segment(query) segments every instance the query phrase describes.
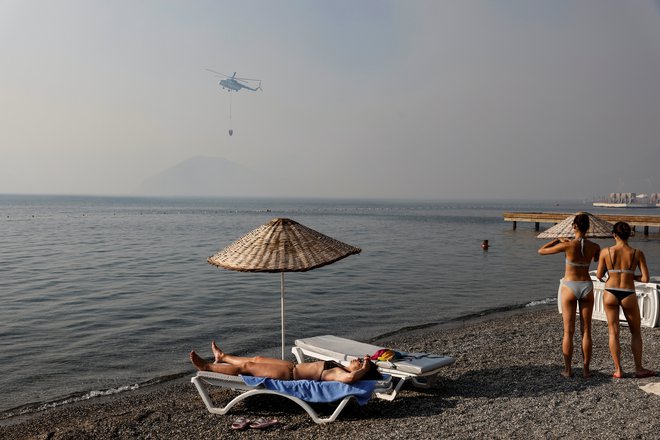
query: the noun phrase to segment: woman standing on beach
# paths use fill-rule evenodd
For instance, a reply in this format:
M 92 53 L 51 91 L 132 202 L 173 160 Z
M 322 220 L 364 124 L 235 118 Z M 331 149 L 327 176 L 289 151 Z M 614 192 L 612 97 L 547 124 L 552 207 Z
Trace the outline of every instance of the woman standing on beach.
M 592 351 L 591 322 L 594 302 L 593 287 L 589 272 L 590 261 L 598 261 L 601 246 L 590 241 L 585 238 L 590 225 L 588 214 L 580 213 L 575 216 L 572 227 L 576 239 L 556 239 L 542 246 L 538 251 L 540 255 L 549 255 L 565 252 L 565 271 L 561 288 L 562 313 L 564 328 L 562 350 L 565 367 L 562 374 L 565 378 L 573 375 L 572 367 L 573 339 L 575 331 L 575 319 L 576 311 L 579 304 L 582 342 L 582 350 L 584 367 L 583 374 L 586 379 L 592 376 L 589 368 Z
M 600 254 L 597 276 L 601 281 L 607 271 L 608 275 L 603 296 L 603 301 L 608 323 L 609 339 L 609 347 L 615 365 L 614 378 L 623 378 L 620 360 L 621 353 L 620 345 L 619 306 L 623 309 L 631 334 L 631 346 L 636 370 L 635 377 L 648 377 L 655 376 L 655 372 L 643 368 L 642 360 L 641 318 L 634 284 L 635 280 L 647 283 L 649 279 L 649 273 L 644 254 L 641 250 L 635 249 L 628 245 L 628 239 L 631 233 L 631 227 L 626 222 L 618 222 L 614 225 L 612 233 L 616 244 Z M 642 274 L 636 276 L 635 271 L 638 266 Z

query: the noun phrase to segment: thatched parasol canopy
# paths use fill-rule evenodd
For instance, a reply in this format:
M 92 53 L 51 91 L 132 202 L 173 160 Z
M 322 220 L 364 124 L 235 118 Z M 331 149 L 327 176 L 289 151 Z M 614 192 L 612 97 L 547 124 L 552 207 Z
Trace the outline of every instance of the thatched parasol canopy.
M 585 237 L 592 238 L 612 238 L 612 224 L 588 212 L 581 212 L 572 215 L 543 232 L 537 235 L 537 238 L 574 238 L 575 236 L 572 225 L 576 215 L 581 214 L 587 214 L 590 222 L 590 226 Z
M 248 233 L 216 254 L 208 258 L 209 263 L 219 267 L 231 270 L 246 272 L 281 272 L 281 309 L 282 359 L 284 359 L 285 336 L 284 321 L 284 272 L 302 272 L 321 267 L 333 263 L 350 255 L 360 253 L 361 249 L 336 240 L 287 218 L 276 218 L 258 228 Z
M 258 228 L 250 232 L 216 254 L 208 258 L 208 263 L 227 269 L 246 272 L 302 272 L 321 267 L 335 262 L 350 255 L 361 252 L 360 248 L 354 247 L 334 239 L 287 218 L 276 218 Z

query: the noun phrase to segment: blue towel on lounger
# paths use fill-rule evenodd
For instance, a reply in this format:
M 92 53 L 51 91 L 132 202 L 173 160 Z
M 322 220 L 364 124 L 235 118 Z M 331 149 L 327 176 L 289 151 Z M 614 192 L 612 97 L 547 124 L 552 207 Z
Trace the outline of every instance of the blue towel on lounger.
M 250 386 L 257 386 L 262 385 L 267 389 L 284 393 L 297 397 L 307 402 L 322 403 L 328 403 L 338 401 L 349 395 L 354 395 L 360 405 L 366 404 L 369 400 L 375 388 L 377 381 L 369 380 L 361 381 L 350 384 L 334 381 L 298 380 L 277 380 L 263 377 L 245 376 L 241 375 L 244 383 Z

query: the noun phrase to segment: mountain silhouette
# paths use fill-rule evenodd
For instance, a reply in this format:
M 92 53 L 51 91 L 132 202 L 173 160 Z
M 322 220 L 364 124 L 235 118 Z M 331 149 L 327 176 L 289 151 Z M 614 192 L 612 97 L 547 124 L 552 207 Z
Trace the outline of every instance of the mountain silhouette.
M 179 163 L 145 180 L 136 191 L 139 195 L 156 196 L 224 197 L 248 197 L 271 196 L 275 195 L 272 180 L 268 176 L 237 163 L 218 157 L 196 156 Z

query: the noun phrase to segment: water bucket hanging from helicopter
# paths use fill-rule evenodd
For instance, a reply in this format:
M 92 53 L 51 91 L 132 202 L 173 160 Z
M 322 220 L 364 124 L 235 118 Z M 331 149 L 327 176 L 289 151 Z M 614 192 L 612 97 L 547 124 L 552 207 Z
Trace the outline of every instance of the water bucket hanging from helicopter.
M 232 92 L 237 92 L 243 89 L 252 91 L 263 90 L 261 87 L 261 80 L 255 79 L 236 77 L 236 72 L 231 76 L 226 75 L 211 69 L 205 69 L 220 77 L 224 78 L 217 83 L 224 89 L 228 91 L 230 95 L 229 112 L 229 128 L 228 132 L 231 137 L 233 135 L 232 116 Z M 253 83 L 259 82 L 255 87 L 249 86 Z
M 232 94 L 230 91 L 229 115 L 229 130 L 228 132 L 231 137 L 233 134 L 232 113 Z

